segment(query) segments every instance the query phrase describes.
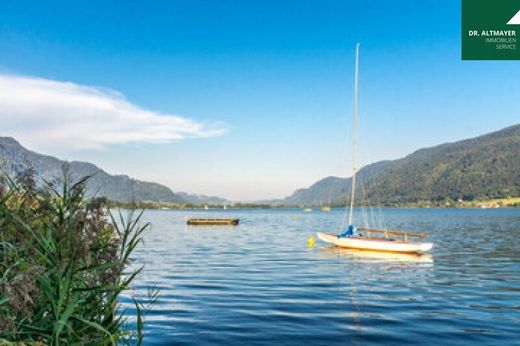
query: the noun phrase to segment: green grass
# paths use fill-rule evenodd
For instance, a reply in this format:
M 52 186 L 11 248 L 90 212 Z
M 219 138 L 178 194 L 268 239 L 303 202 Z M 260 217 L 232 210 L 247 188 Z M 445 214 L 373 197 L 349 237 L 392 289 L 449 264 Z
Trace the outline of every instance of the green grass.
M 16 181 L 5 179 L 0 186 L 0 344 L 57 345 L 96 345 L 143 344 L 143 315 L 148 303 L 153 303 L 157 297 L 157 292 L 151 292 L 150 300 L 145 302 L 134 299 L 136 310 L 136 323 L 130 324 L 118 303 L 118 297 L 127 289 L 142 269 L 129 270 L 130 255 L 142 240 L 142 234 L 150 226 L 139 222 L 142 213 L 130 214 L 125 218 L 121 213 L 117 218 L 106 210 L 103 200 L 86 200 L 85 187 L 89 178 L 85 178 L 72 185 L 66 173 L 59 189 L 49 184 L 43 189 L 37 189 L 31 174 L 19 176 Z

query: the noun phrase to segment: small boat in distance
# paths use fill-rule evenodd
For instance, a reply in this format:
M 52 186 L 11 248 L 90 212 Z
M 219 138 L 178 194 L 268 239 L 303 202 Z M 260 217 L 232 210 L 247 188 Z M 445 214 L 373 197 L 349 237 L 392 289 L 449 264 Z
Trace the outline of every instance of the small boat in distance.
M 353 216 L 355 196 L 356 178 L 356 150 L 357 138 L 358 116 L 358 78 L 359 56 L 359 42 L 356 46 L 355 69 L 354 100 L 354 120 L 353 157 L 350 204 L 350 209 L 347 229 L 339 234 L 334 234 L 317 232 L 318 238 L 323 241 L 341 247 L 362 250 L 380 251 L 421 254 L 429 251 L 433 248 L 433 243 L 412 242 L 407 239 L 410 237 L 425 238 L 427 234 L 397 231 L 393 231 L 380 229 L 360 228 L 355 227 L 353 223 Z M 399 240 L 392 236 L 398 236 L 403 237 Z
M 324 206 L 320 209 L 324 212 L 329 212 L 331 211 L 331 207 L 329 206 Z
M 187 225 L 232 225 L 234 226 L 239 224 L 239 219 L 237 218 L 188 218 L 186 222 Z
M 304 210 L 303 208 L 304 212 L 312 212 L 312 208 L 304 208 Z

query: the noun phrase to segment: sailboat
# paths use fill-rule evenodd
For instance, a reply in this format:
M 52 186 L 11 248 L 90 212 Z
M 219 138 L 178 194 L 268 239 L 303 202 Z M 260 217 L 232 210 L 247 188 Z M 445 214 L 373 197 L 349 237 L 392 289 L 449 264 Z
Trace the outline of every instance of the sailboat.
M 409 241 L 409 238 L 427 238 L 426 234 L 420 233 L 414 233 L 381 229 L 365 228 L 358 228 L 354 226 L 353 221 L 356 175 L 356 150 L 357 138 L 358 116 L 358 96 L 359 42 L 356 45 L 355 70 L 354 105 L 354 128 L 353 151 L 353 170 L 351 182 L 351 189 L 349 219 L 347 230 L 339 234 L 334 234 L 317 232 L 318 238 L 325 242 L 341 247 L 362 250 L 395 252 L 402 253 L 412 253 L 421 254 L 430 251 L 434 243 L 424 242 Z
M 328 205 L 324 205 L 321 201 L 320 203 L 320 207 L 321 211 L 326 212 L 330 212 L 331 210 L 330 206 Z

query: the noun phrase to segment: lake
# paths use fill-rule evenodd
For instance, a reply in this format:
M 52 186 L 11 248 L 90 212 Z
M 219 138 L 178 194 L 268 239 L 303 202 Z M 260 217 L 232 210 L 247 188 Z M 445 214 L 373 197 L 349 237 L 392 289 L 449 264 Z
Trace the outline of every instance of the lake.
M 227 210 L 217 211 L 147 210 L 143 219 L 152 223 L 152 229 L 145 234 L 145 244 L 135 252 L 135 260 L 146 267 L 135 285 L 135 294 L 144 295 L 147 287 L 155 284 L 161 291 L 159 300 L 146 317 L 146 345 L 197 345 L 210 344 L 233 345 L 366 345 L 439 344 L 446 345 L 475 344 L 520 345 L 520 209 L 386 209 L 362 212 L 357 209 L 358 225 L 371 221 L 369 225 L 429 234 L 435 246 L 430 256 L 392 255 L 332 248 L 316 239 L 315 247 L 308 247 L 307 239 L 317 231 L 337 232 L 344 225 L 345 212 L 338 209 L 326 214 L 318 210 L 308 213 L 298 210 Z M 240 226 L 185 226 L 186 216 L 240 217 Z M 133 312 L 128 299 L 122 299 L 123 305 Z

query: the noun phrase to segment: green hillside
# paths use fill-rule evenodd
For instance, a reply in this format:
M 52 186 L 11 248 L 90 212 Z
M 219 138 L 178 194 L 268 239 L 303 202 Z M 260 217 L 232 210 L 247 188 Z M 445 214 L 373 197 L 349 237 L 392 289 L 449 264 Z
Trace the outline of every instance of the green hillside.
M 421 149 L 399 160 L 380 162 L 366 166 L 359 171 L 358 204 L 368 203 L 372 205 L 398 205 L 425 202 L 438 202 L 446 200 L 466 200 L 503 198 L 513 196 L 520 196 L 520 125 L 516 125 L 498 131 L 474 138 L 452 143 L 448 143 L 429 148 Z M 350 189 L 350 178 L 342 178 L 328 177 L 307 188 L 298 190 L 292 195 L 280 201 L 281 204 L 296 205 L 318 205 L 320 201 L 332 200 L 334 205 L 346 205 Z
M 26 149 L 14 139 L 9 137 L 0 137 L 0 168 L 8 174 L 13 176 L 30 167 L 35 171 L 37 179 L 41 183 L 45 180 L 51 182 L 61 179 L 63 166 L 67 163 L 70 173 L 75 180 L 88 175 L 92 175 L 87 192 L 88 196 L 103 196 L 117 202 L 131 202 L 154 201 L 173 203 L 180 203 L 184 201 L 172 192 L 168 187 L 155 183 L 136 180 L 124 175 L 111 175 L 91 163 L 74 161 L 68 162 L 60 160 L 51 156 L 43 155 Z
M 112 175 L 91 163 L 75 161 L 67 162 L 48 155 L 43 155 L 26 149 L 12 137 L 0 137 L 0 171 L 4 172 L 11 176 L 15 176 L 29 167 L 33 169 L 39 184 L 43 184 L 43 180 L 51 182 L 62 179 L 62 169 L 66 163 L 70 173 L 75 180 L 87 176 L 92 176 L 87 187 L 87 195 L 91 197 L 102 196 L 116 202 L 129 203 L 158 202 L 170 204 L 189 204 L 194 205 L 215 204 L 230 204 L 224 199 L 212 196 L 194 195 L 182 192 L 176 193 L 166 186 L 153 182 L 147 182 L 134 179 L 126 175 Z

